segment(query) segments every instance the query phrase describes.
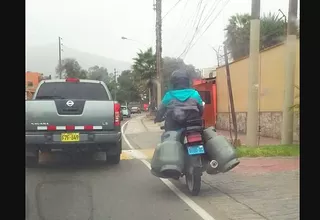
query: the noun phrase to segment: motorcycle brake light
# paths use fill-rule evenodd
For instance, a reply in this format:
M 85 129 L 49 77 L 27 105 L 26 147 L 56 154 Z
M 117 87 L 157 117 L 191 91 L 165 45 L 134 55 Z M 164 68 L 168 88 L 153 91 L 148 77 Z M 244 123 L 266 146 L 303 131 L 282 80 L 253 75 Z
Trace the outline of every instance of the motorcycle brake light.
M 200 133 L 191 133 L 193 134 L 188 134 L 187 137 L 187 142 L 190 143 L 200 142 L 202 141 L 202 137 Z

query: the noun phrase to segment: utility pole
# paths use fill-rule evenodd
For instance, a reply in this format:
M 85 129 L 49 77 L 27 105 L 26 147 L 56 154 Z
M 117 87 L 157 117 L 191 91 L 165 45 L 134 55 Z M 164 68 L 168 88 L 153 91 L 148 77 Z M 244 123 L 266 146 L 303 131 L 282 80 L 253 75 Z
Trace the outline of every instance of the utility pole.
M 219 46 L 218 49 L 215 49 L 213 46 L 212 48 L 215 52 L 216 54 L 217 64 L 219 68 L 220 64 L 220 50 L 221 46 Z
M 58 39 L 59 45 L 59 78 L 62 79 L 62 65 L 61 52 L 63 51 L 62 47 L 62 43 L 61 41 L 62 39 L 59 35 Z
M 114 78 L 116 85 L 114 94 L 115 96 L 114 100 L 116 101 L 117 97 L 117 70 L 118 69 L 114 68 Z
M 151 102 L 152 102 L 151 91 L 151 87 L 149 87 L 148 90 L 148 100 L 149 100 L 148 105 L 150 108 Z M 150 110 L 150 109 L 149 107 L 149 112 Z
M 248 84 L 248 99 L 247 122 L 247 126 L 246 145 L 251 146 L 257 146 L 257 140 L 258 130 L 257 132 L 259 115 L 258 108 L 258 98 L 259 84 L 258 80 L 259 68 L 259 63 L 260 41 L 260 0 L 252 0 L 251 12 L 250 29 L 250 52 L 249 61 Z
M 233 141 L 233 145 L 236 146 L 238 142 L 237 138 L 238 134 L 237 129 L 237 123 L 235 110 L 234 103 L 232 88 L 230 73 L 230 71 L 228 59 L 227 47 L 225 43 L 224 46 L 224 54 L 225 64 L 226 70 L 227 82 L 229 97 L 231 113 L 232 117 L 232 121 L 235 134 L 235 140 Z M 230 130 L 231 132 L 231 127 Z
M 161 31 L 162 27 L 162 16 L 161 18 L 162 10 L 162 0 L 156 0 L 155 6 L 156 16 L 156 68 L 157 82 L 158 80 L 157 87 L 157 106 L 159 106 L 161 102 L 162 98 L 162 89 L 163 85 L 162 74 L 162 35 Z
M 296 24 L 297 20 L 298 2 L 297 0 L 289 0 L 288 21 L 287 35 L 286 46 L 286 59 L 285 80 L 285 84 L 283 112 L 282 132 L 281 139 L 281 144 L 292 144 L 293 140 L 293 128 L 294 112 L 289 109 L 294 103 L 294 79 L 296 60 L 296 40 L 297 28 Z

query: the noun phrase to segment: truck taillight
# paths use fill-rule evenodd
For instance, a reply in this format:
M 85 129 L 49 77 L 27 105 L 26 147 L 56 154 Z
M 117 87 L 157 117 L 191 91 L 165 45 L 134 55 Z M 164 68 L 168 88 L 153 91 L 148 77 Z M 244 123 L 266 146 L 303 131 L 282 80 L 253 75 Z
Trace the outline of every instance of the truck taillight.
M 81 81 L 77 78 L 68 78 L 67 77 L 66 82 L 78 82 Z
M 114 126 L 120 126 L 120 113 L 121 107 L 119 103 L 115 103 L 114 106 Z

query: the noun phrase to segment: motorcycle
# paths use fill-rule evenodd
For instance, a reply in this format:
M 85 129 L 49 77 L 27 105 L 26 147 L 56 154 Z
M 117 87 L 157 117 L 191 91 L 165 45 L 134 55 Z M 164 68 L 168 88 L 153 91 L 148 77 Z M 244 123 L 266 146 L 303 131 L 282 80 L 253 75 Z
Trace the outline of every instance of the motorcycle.
M 202 173 L 206 170 L 209 163 L 204 146 L 203 136 L 203 132 L 204 128 L 202 119 L 198 120 L 193 120 L 187 121 L 186 126 L 182 131 L 180 139 L 184 149 L 184 158 L 185 156 L 184 168 L 180 176 L 181 177 L 172 177 L 175 179 L 180 179 L 178 178 L 185 176 L 186 184 L 189 191 L 191 195 L 195 196 L 199 194 L 201 187 L 201 181 Z M 161 126 L 161 130 L 164 130 L 164 126 Z M 198 125 L 201 124 L 201 126 Z

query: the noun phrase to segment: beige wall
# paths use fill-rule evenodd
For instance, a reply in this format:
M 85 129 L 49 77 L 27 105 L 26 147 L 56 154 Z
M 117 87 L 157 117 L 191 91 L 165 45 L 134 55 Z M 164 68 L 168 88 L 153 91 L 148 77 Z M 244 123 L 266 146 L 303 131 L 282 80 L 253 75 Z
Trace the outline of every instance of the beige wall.
M 285 58 L 285 45 L 280 45 L 264 51 L 260 53 L 260 64 L 259 62 L 260 70 L 259 76 L 260 86 L 260 95 L 259 99 L 260 105 L 260 111 L 282 111 L 283 100 L 284 96 Z M 248 57 L 230 64 L 230 70 L 235 107 L 236 112 L 247 112 L 248 98 Z M 225 66 L 217 68 L 217 75 L 216 79 L 217 83 L 217 102 L 218 112 L 228 112 L 228 95 L 225 71 Z M 297 41 L 297 46 L 295 80 L 295 84 L 299 86 L 300 76 L 300 53 L 299 48 L 300 44 L 298 39 Z
M 260 53 L 259 71 L 259 112 L 260 110 L 259 119 L 260 135 L 269 137 L 280 138 L 281 136 L 280 132 L 281 128 L 284 93 L 285 63 L 285 45 L 283 44 L 268 49 Z M 230 64 L 230 71 L 235 108 L 237 113 L 238 131 L 245 133 L 246 131 L 246 117 L 248 101 L 248 58 L 244 58 Z M 216 79 L 217 85 L 217 106 L 218 110 L 216 127 L 219 129 L 229 129 L 230 124 L 229 120 L 228 105 L 229 99 L 226 80 L 225 67 L 221 67 L 217 68 L 217 75 Z M 297 46 L 295 78 L 295 85 L 299 86 L 300 80 L 300 43 L 297 39 Z M 299 141 L 299 120 L 297 116 L 294 125 L 294 139 Z M 299 92 L 296 88 L 294 93 L 299 94 Z M 299 102 L 299 99 L 295 99 L 295 102 Z

